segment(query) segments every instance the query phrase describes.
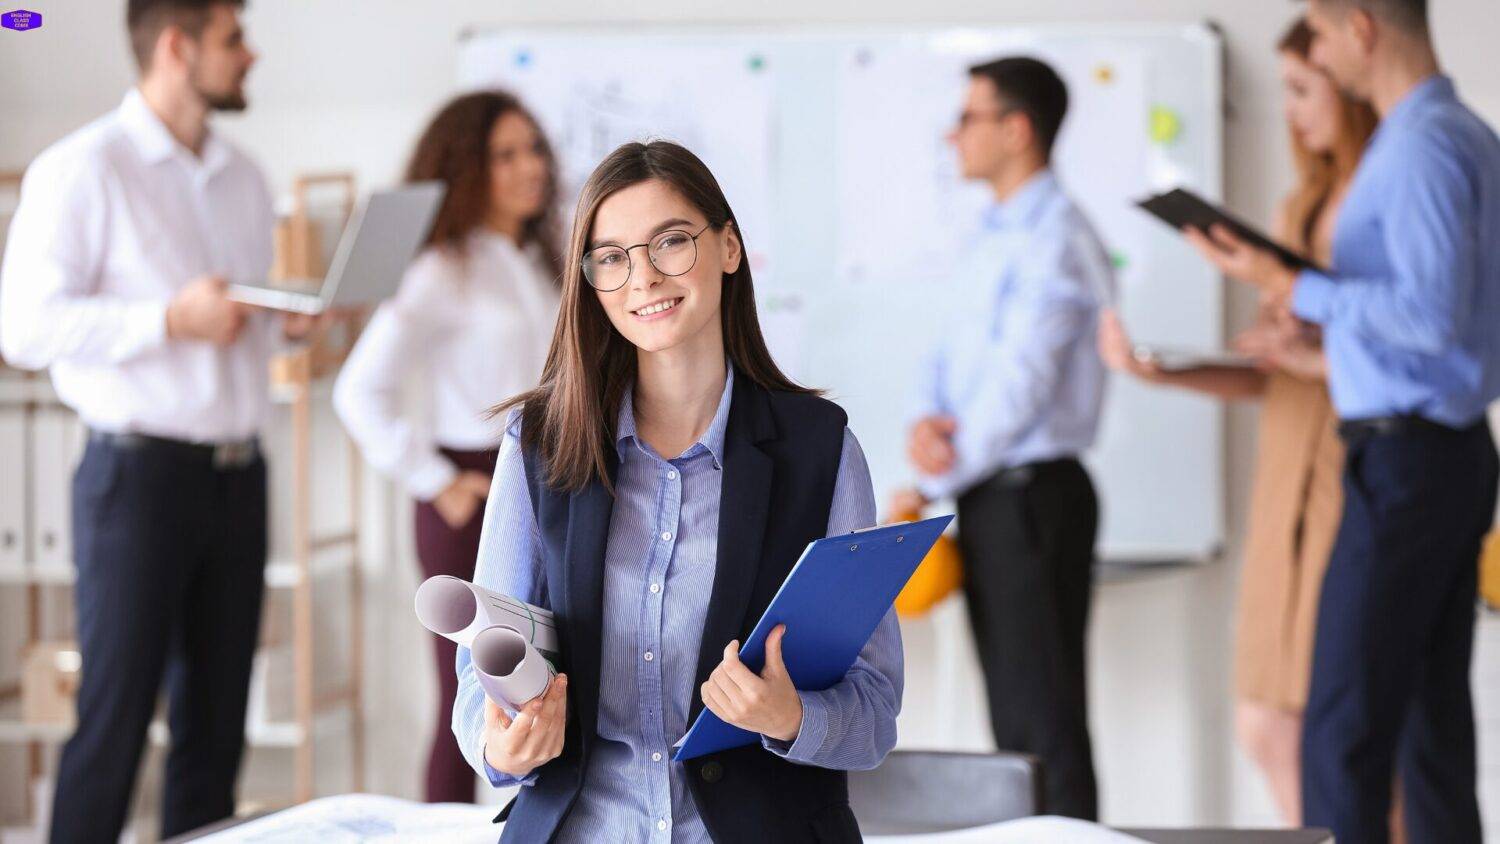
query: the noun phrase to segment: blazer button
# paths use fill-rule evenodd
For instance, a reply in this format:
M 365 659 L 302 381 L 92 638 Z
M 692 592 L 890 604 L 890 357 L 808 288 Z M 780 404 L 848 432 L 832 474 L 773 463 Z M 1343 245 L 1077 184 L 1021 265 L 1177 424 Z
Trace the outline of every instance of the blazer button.
M 723 767 L 718 761 L 708 761 L 700 768 L 700 776 L 706 782 L 711 783 L 715 783 L 721 780 L 723 776 Z

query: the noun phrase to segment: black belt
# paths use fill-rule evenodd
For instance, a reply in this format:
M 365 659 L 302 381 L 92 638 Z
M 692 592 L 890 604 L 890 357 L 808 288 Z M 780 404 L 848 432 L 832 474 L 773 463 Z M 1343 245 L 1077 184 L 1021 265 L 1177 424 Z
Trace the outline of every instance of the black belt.
M 137 433 L 117 433 L 89 430 L 89 441 L 123 450 L 152 451 L 187 459 L 209 463 L 214 469 L 225 470 L 240 469 L 250 465 L 260 458 L 261 454 L 257 438 L 221 443 L 195 443 Z
M 1078 459 L 1071 457 L 1060 458 L 1017 465 L 1001 469 L 980 485 L 987 486 L 996 486 L 1007 489 L 1016 489 L 1026 486 L 1041 473 L 1066 466 L 1078 466 Z
M 1393 415 L 1388 416 L 1346 420 L 1341 421 L 1338 426 L 1339 435 L 1346 443 L 1361 442 L 1377 437 L 1425 432 L 1430 433 L 1440 433 L 1452 435 L 1470 432 L 1486 422 L 1482 417 L 1479 422 L 1461 429 L 1442 424 L 1416 415 Z

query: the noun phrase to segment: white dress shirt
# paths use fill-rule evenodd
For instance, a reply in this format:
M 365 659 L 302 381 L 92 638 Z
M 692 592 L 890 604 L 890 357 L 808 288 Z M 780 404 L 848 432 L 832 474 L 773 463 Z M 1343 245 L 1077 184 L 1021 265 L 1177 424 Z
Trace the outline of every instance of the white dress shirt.
M 51 145 L 27 168 L 0 272 L 0 352 L 12 366 L 49 370 L 58 395 L 94 430 L 136 432 L 194 442 L 226 442 L 257 434 L 268 412 L 268 364 L 281 324 L 268 313 L 255 313 L 235 343 L 224 348 L 202 341 L 167 339 L 164 314 L 173 296 L 192 279 L 213 273 L 234 281 L 265 279 L 272 261 L 273 204 L 261 171 L 249 158 L 210 130 L 199 157 L 178 143 L 133 87 L 119 108 Z
M 407 271 L 397 297 L 379 307 L 344 366 L 335 387 L 333 404 L 371 466 L 402 483 L 415 499 L 430 500 L 450 484 L 458 471 L 438 449 L 479 450 L 499 447 L 503 421 L 488 419 L 488 408 L 538 384 L 557 316 L 560 297 L 538 248 L 519 249 L 508 237 L 485 230 L 470 234 L 461 253 L 433 246 L 420 254 Z M 423 391 L 416 403 L 426 409 L 427 420 L 415 419 L 403 409 L 402 386 L 413 375 Z

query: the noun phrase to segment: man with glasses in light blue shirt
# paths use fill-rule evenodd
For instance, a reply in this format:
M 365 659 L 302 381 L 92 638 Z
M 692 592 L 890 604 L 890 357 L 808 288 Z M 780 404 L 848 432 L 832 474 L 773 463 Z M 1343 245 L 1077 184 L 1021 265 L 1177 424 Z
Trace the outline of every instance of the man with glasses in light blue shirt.
M 1317 35 L 1313 56 L 1344 88 L 1371 101 L 1383 119 L 1350 186 L 1338 223 L 1331 270 L 1294 272 L 1221 230 L 1191 237 L 1225 272 L 1279 296 L 1296 316 L 1322 327 L 1332 395 L 1346 442 L 1345 511 L 1322 592 L 1303 745 L 1304 821 L 1311 826 L 1331 826 L 1340 841 L 1386 842 L 1393 780 L 1402 788 L 1404 821 L 1412 841 L 1479 842 L 1482 836 L 1476 798 L 1475 730 L 1469 680 L 1480 546 L 1495 514 L 1498 458 L 1485 413 L 1500 391 L 1500 138 L 1456 97 L 1454 84 L 1440 72 L 1430 37 L 1425 0 L 1311 0 L 1307 19 Z
M 922 371 L 908 451 L 919 485 L 894 497 L 892 510 L 911 513 L 933 499 L 956 497 L 969 612 L 988 693 L 992 727 L 998 747 L 1035 754 L 1042 759 L 1045 805 L 1050 813 L 1094 820 L 1097 814 L 1097 792 L 1087 723 L 1084 643 L 1090 604 L 1098 508 L 1092 482 L 1077 457 L 1094 443 L 1107 378 L 1094 344 L 1098 310 L 1114 284 L 1108 258 L 1093 229 L 1050 170 L 1052 148 L 1067 109 L 1067 88 L 1050 66 L 1031 58 L 1007 58 L 974 67 L 964 109 L 951 135 L 965 178 L 988 182 L 997 198 L 947 297 L 953 315 Z

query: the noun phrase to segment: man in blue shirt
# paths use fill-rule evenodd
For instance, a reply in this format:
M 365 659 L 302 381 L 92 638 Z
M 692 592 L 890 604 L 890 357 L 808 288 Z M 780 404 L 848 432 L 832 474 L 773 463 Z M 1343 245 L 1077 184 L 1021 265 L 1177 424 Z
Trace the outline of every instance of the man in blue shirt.
M 1038 755 L 1043 763 L 1045 805 L 1049 813 L 1094 819 L 1098 806 L 1085 703 L 1085 634 L 1090 605 L 1098 510 L 1093 485 L 1077 458 L 1095 439 L 1106 377 L 1094 344 L 1098 309 L 1114 284 L 1108 258 L 1094 231 L 1050 170 L 1051 151 L 1067 109 L 1067 87 L 1048 65 L 1030 58 L 1006 58 L 972 68 L 965 106 L 951 135 L 964 177 L 989 183 L 996 199 L 953 282 L 941 297 L 951 314 L 921 374 L 908 452 L 920 479 L 916 489 L 896 495 L 894 510 L 911 511 L 936 498 L 956 497 L 969 612 L 987 687 L 992 726 L 999 747 Z
M 1497 458 L 1485 411 L 1500 393 L 1500 247 L 1500 138 L 1457 99 L 1452 82 L 1440 73 L 1428 30 L 1426 0 L 1311 0 L 1308 18 L 1318 37 L 1313 56 L 1344 88 L 1371 101 L 1383 118 L 1351 186 L 1337 225 L 1331 270 L 1294 272 L 1221 230 L 1190 236 L 1225 272 L 1281 297 L 1294 315 L 1322 327 L 1333 397 L 1348 447 L 1345 512 L 1322 593 L 1304 738 L 1304 815 L 1308 825 L 1332 826 L 1339 841 L 1385 842 L 1393 777 L 1403 790 L 1405 819 L 1412 841 L 1479 842 L 1481 835 L 1475 792 L 1475 733 L 1469 682 L 1479 549 L 1496 506 Z

